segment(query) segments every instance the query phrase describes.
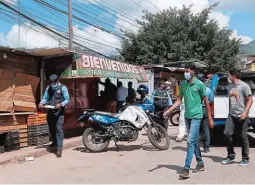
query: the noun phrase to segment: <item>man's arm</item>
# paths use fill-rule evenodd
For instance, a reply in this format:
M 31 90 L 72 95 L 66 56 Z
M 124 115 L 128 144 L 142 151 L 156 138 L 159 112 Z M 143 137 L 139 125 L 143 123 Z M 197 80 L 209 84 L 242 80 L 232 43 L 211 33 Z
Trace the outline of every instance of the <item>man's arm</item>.
M 203 100 L 205 104 L 207 111 L 208 115 L 208 119 L 212 119 L 212 114 L 211 109 L 207 96 L 206 96 L 202 98 L 204 99 Z
M 251 107 L 253 103 L 252 93 L 250 87 L 249 88 L 248 84 L 246 84 L 243 90 L 244 96 L 246 97 L 246 101 L 247 101 L 244 113 L 241 113 L 243 114 L 239 117 L 242 119 L 246 119 L 246 118 L 248 115 Z
M 61 106 L 64 107 L 68 104 L 70 99 L 68 90 L 66 86 L 63 86 L 62 88 L 62 92 L 64 97 L 64 101 L 62 103 L 61 101 Z
M 100 79 L 98 82 L 98 83 L 105 86 L 105 83 L 103 81 L 102 83 Z
M 180 95 L 173 105 L 165 112 L 164 113 L 165 118 L 166 117 L 174 110 L 179 106 L 180 106 L 182 101 L 183 97 L 184 96 Z
M 49 87 L 47 87 L 45 91 L 44 95 L 40 103 L 41 105 L 45 105 L 48 101 L 49 97 L 48 91 Z

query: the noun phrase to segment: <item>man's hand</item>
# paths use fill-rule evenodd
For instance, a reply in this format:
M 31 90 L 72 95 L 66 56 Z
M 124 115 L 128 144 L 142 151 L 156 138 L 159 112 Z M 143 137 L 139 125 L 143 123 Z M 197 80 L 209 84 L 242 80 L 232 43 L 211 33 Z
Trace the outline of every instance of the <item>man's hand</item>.
M 242 113 L 240 117 L 241 120 L 245 120 L 247 118 L 248 114 L 246 111 Z
M 212 118 L 210 118 L 209 120 L 208 118 L 209 128 L 211 128 L 211 130 L 214 126 L 214 122 Z
M 166 119 L 168 117 L 171 112 L 170 110 L 169 112 L 169 109 L 163 113 L 163 115 Z
M 61 108 L 61 104 L 59 104 L 55 105 L 56 108 L 59 109 Z
M 43 108 L 44 105 L 40 103 L 38 106 L 39 109 Z

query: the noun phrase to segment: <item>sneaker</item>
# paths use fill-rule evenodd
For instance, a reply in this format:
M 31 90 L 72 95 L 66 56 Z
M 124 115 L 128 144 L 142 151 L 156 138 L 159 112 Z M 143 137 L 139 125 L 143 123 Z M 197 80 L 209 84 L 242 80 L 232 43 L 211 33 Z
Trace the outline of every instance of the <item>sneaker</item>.
M 232 163 L 232 162 L 235 160 L 228 157 L 222 161 L 223 166 L 224 165 Z
M 176 140 L 176 142 L 182 142 L 183 140 L 183 138 L 177 137 Z
M 205 170 L 204 164 L 197 164 L 196 168 L 193 170 L 192 171 L 193 173 L 197 173 Z
M 179 175 L 180 178 L 185 179 L 190 178 L 189 171 L 188 169 L 183 169 L 181 173 Z
M 249 161 L 250 160 L 244 159 L 238 164 L 241 166 L 246 166 L 250 164 Z

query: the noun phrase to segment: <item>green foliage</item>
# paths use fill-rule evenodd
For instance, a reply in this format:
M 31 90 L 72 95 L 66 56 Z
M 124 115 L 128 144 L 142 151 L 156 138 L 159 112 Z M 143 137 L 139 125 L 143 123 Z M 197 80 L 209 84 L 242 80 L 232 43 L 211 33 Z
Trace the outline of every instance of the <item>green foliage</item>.
M 170 8 L 156 14 L 145 12 L 142 21 L 138 22 L 141 26 L 141 27 L 137 34 L 125 33 L 129 39 L 122 42 L 122 51 L 121 53 L 126 60 L 132 63 L 139 64 L 161 64 L 165 62 L 184 60 L 192 59 L 196 58 L 210 65 L 209 71 L 212 72 L 227 70 L 231 67 L 233 67 L 235 62 L 235 57 L 239 50 L 241 40 L 231 39 L 228 37 L 231 35 L 232 31 L 225 28 L 221 30 L 218 26 L 217 21 L 209 19 L 209 14 L 211 11 L 217 4 L 216 4 L 198 14 L 193 14 L 191 11 L 191 7 L 184 7 L 180 10 L 174 8 Z

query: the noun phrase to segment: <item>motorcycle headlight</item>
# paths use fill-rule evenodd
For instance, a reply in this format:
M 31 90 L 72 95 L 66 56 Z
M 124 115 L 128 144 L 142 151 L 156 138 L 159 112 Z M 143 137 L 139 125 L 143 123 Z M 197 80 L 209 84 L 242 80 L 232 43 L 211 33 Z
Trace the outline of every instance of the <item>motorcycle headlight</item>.
M 83 114 L 87 114 L 87 111 L 83 111 Z

